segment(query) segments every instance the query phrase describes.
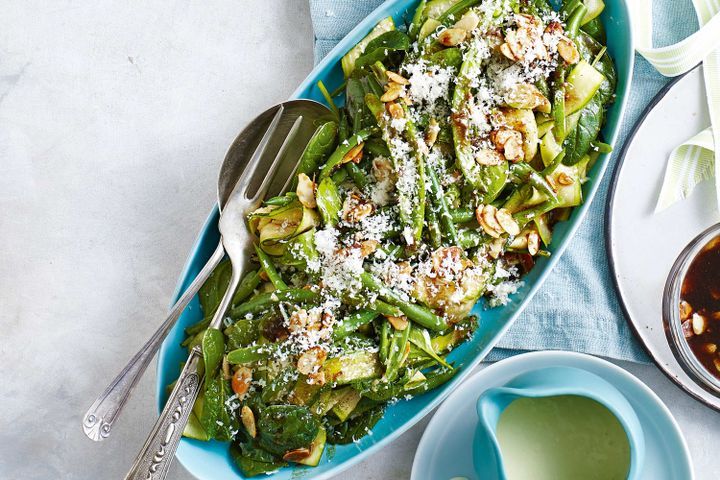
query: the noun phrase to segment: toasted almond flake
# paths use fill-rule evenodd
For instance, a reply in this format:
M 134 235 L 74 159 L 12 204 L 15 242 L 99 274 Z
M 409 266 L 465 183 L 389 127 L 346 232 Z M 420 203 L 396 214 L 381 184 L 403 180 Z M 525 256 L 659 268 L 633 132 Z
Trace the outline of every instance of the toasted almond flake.
M 386 316 L 386 317 L 395 330 L 403 331 L 407 328 L 409 323 L 406 317 L 402 316 L 398 317 L 394 316 Z
M 567 37 L 561 37 L 558 42 L 557 47 L 558 53 L 563 60 L 568 64 L 575 64 L 579 62 L 580 58 L 579 52 L 576 46 L 572 40 Z
M 307 208 L 315 208 L 317 205 L 315 195 L 315 183 L 309 176 L 304 173 L 300 173 L 298 176 L 298 184 L 296 189 L 296 193 L 301 204 Z
M 564 186 L 568 186 L 573 185 L 574 181 L 572 177 L 566 173 L 562 172 L 557 175 L 556 180 L 558 184 Z
M 361 256 L 365 258 L 369 256 L 376 251 L 379 245 L 379 241 L 375 240 L 367 240 L 360 243 L 360 250 Z
M 429 122 L 428 127 L 426 131 L 425 138 L 425 142 L 429 149 L 434 145 L 438 137 L 439 131 L 440 133 L 440 128 L 437 121 L 433 117 Z
M 476 12 L 471 9 L 461 17 L 461 19 L 454 24 L 454 28 L 461 29 L 467 32 L 470 32 L 477 28 L 480 22 L 480 18 Z
M 398 103 L 394 102 L 388 102 L 387 105 L 387 109 L 390 114 L 391 117 L 395 119 L 400 119 L 404 117 L 404 111 L 403 109 Z
M 242 423 L 249 435 L 253 438 L 257 437 L 257 432 L 255 419 L 254 414 L 250 407 L 246 405 L 241 408 L 241 415 L 240 413 Z
M 708 343 L 703 346 L 704 351 L 711 354 L 716 352 L 717 350 L 717 344 L 712 343 Z
M 304 375 L 308 375 L 318 371 L 327 357 L 327 352 L 322 348 L 318 346 L 315 346 L 302 353 L 298 359 L 297 364 L 297 368 L 298 372 Z
M 283 460 L 293 462 L 298 462 L 305 459 L 310 456 L 311 450 L 307 448 L 300 448 L 293 450 L 289 451 L 283 455 Z
M 364 142 L 362 142 L 357 145 L 351 149 L 343 156 L 342 163 L 345 164 L 351 162 L 355 163 L 359 163 L 362 158 L 363 154 Z
M 513 61 L 517 61 L 517 58 L 510 47 L 508 43 L 504 43 L 500 45 L 500 52 L 507 58 Z
M 694 313 L 691 319 L 693 332 L 697 335 L 700 335 L 704 333 L 707 327 L 707 322 L 705 318 L 701 315 L 697 313 Z
M 497 209 L 497 211 L 495 216 L 498 222 L 505 232 L 512 236 L 517 236 L 520 232 L 520 228 L 518 224 L 514 219 L 511 213 L 507 210 L 503 208 Z
M 504 231 L 498 222 L 496 218 L 497 208 L 491 205 L 485 205 L 481 213 L 480 219 L 480 223 L 484 230 L 491 236 L 497 239 L 502 233 Z
M 475 160 L 478 164 L 486 166 L 490 166 L 499 165 L 503 163 L 505 157 L 495 150 L 488 148 L 481 148 L 475 155 Z
M 383 102 L 389 102 L 394 101 L 400 97 L 403 90 L 403 86 L 399 84 L 391 82 L 387 87 L 387 91 L 379 98 Z
M 445 46 L 450 47 L 456 46 L 464 41 L 467 35 L 467 31 L 463 29 L 459 28 L 449 28 L 442 31 L 438 36 L 438 42 Z
M 540 240 L 539 234 L 533 230 L 528 233 L 528 252 L 531 256 L 535 256 L 539 252 Z
M 390 71 L 386 71 L 387 76 L 390 81 L 400 85 L 407 85 L 409 84 L 409 80 L 398 74 L 394 72 Z
M 498 238 L 489 243 L 489 247 L 488 252 L 493 259 L 498 259 L 501 254 L 503 250 L 503 247 L 505 243 L 503 239 Z
M 360 221 L 373 213 L 374 209 L 373 204 L 365 201 L 359 196 L 355 194 L 350 194 L 344 203 L 343 208 L 343 220 L 349 223 L 356 223 Z

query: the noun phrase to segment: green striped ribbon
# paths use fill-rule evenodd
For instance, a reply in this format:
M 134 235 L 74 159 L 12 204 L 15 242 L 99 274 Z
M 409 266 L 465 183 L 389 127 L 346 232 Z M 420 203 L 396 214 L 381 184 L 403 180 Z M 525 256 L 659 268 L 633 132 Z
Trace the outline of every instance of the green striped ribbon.
M 644 57 L 663 75 L 673 77 L 686 73 L 702 61 L 707 100 L 709 108 L 711 127 L 698 134 L 672 151 L 666 172 L 656 210 L 659 211 L 686 197 L 700 181 L 715 177 L 716 195 L 720 211 L 720 148 L 714 149 L 714 145 L 720 145 L 720 15 L 716 15 L 720 10 L 720 0 L 693 0 L 700 28 L 697 32 L 676 44 L 660 48 L 653 48 L 652 35 L 652 0 L 631 0 L 627 2 L 633 11 L 633 28 L 636 39 L 636 49 Z

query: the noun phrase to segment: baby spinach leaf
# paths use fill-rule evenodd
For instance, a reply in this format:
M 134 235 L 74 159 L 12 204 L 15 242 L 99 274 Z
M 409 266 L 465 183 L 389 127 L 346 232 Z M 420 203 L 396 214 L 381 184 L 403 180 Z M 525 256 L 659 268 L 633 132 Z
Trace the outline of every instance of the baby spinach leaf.
M 220 363 L 224 354 L 225 346 L 225 338 L 223 334 L 219 329 L 210 328 L 205 331 L 202 342 L 202 349 L 205 368 L 206 379 L 213 374 L 215 370 Z
M 382 417 L 384 413 L 384 406 L 380 405 L 367 411 L 363 414 L 353 418 L 334 426 L 329 429 L 327 441 L 331 444 L 348 444 L 360 439 L 366 435 Z
M 229 261 L 224 261 L 218 265 L 204 284 L 199 291 L 199 298 L 202 309 L 206 316 L 210 316 L 217 308 L 228 286 L 231 274 L 232 268 Z
M 264 473 L 268 474 L 287 465 L 287 463 L 278 459 L 268 452 L 257 447 L 254 442 L 244 442 L 231 445 L 230 452 L 233 459 L 242 472 L 244 476 L 249 477 L 255 476 Z
M 606 43 L 606 32 L 603 24 L 599 16 L 592 20 L 581 27 L 581 30 L 585 32 L 595 40 L 601 43 Z
M 232 440 L 232 432 L 238 431 L 238 421 L 234 414 L 230 413 L 226 404 L 230 389 L 229 382 L 224 379 L 221 371 L 216 375 L 206 380 L 204 393 L 205 399 L 201 415 L 200 422 L 210 437 L 220 441 L 228 441 Z
M 567 165 L 573 165 L 580 161 L 584 155 L 588 152 L 591 146 L 591 142 L 597 138 L 602 124 L 603 116 L 603 106 L 601 102 L 601 96 L 596 94 L 586 106 L 581 110 L 578 122 L 577 127 L 569 133 L 564 142 L 563 147 L 566 153 L 563 163 Z
M 309 446 L 317 434 L 320 427 L 320 420 L 313 416 L 307 407 L 291 405 L 272 405 L 261 410 L 257 423 L 259 435 L 259 445 L 266 450 L 277 455 L 282 455 L 288 451 Z
M 227 348 L 231 351 L 248 345 L 258 339 L 259 335 L 259 329 L 260 319 L 242 319 L 225 329 L 224 333 L 227 338 Z
M 388 57 L 391 53 L 399 51 L 405 51 L 409 49 L 410 45 L 410 39 L 406 34 L 397 30 L 392 30 L 382 34 L 369 42 L 365 49 L 363 54 L 358 58 L 355 64 L 356 70 L 361 67 L 374 64 L 375 62 L 382 61 Z

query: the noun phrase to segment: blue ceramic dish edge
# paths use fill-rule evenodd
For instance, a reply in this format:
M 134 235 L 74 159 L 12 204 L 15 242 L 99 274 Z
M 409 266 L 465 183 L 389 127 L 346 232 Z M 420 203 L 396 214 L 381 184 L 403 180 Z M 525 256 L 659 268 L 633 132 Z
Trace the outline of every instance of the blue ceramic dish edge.
M 425 404 L 379 440 L 364 448 L 358 446 L 358 453 L 323 471 L 301 468 L 282 469 L 287 475 L 277 474 L 271 478 L 296 478 L 308 475 L 317 480 L 329 478 L 359 462 L 406 431 L 441 403 L 461 381 L 465 379 L 489 352 L 497 341 L 511 326 L 550 273 L 579 227 L 594 197 L 608 165 L 608 157 L 603 155 L 591 172 L 591 186 L 585 193 L 585 203 L 576 209 L 563 234 L 563 239 L 527 289 L 523 293 L 522 301 L 508 307 L 502 326 L 485 334 L 479 342 L 485 345 L 474 354 L 471 362 L 463 363 L 457 376 L 440 389 L 416 398 L 427 399 Z M 313 97 L 310 93 L 318 79 L 327 79 L 332 75 L 332 71 L 346 51 L 356 44 L 380 19 L 392 14 L 396 17 L 416 4 L 418 0 L 391 0 L 382 4 L 348 34 L 310 73 L 289 99 Z M 617 89 L 618 100 L 612 108 L 617 114 L 609 133 L 607 125 L 604 130 L 607 142 L 614 146 L 617 138 L 627 102 L 633 68 L 633 41 L 631 29 L 626 25 L 622 33 L 628 38 L 619 48 L 629 60 L 623 65 L 618 64 L 619 78 Z M 218 210 L 214 206 L 201 230 L 181 274 L 173 299 L 173 304 L 191 281 L 204 262 L 207 238 L 216 234 Z M 161 347 L 158 357 L 157 410 L 162 410 L 166 395 L 165 388 L 176 373 L 168 363 L 169 350 L 177 347 L 178 335 L 188 323 L 181 319 Z M 186 452 L 191 441 L 183 438 L 176 458 L 196 477 L 204 479 L 218 478 L 214 473 L 211 478 L 200 471 L 205 469 L 192 460 L 198 456 Z M 629 20 L 631 14 L 624 0 L 606 2 L 619 8 L 624 19 Z M 212 450 L 212 441 L 197 448 L 201 450 Z M 190 308 L 199 308 L 196 299 Z M 237 478 L 243 478 L 239 471 L 235 470 Z M 613 56 L 617 63 L 618 54 Z M 483 307 L 476 307 L 477 312 Z

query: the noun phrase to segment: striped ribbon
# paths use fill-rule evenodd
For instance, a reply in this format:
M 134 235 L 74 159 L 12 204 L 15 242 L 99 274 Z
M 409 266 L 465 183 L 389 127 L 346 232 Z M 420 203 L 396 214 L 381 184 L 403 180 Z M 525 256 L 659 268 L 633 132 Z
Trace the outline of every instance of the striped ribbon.
M 702 61 L 707 100 L 709 108 L 711 127 L 674 149 L 670 156 L 656 210 L 659 211 L 686 197 L 700 181 L 715 177 L 716 195 L 720 211 L 720 148 L 715 149 L 713 145 L 720 145 L 720 15 L 716 15 L 720 10 L 720 0 L 692 0 L 698 19 L 700 29 L 692 35 L 676 44 L 660 48 L 653 48 L 652 31 L 652 0 L 628 0 L 633 13 L 633 27 L 636 40 L 636 49 L 644 57 L 663 75 L 673 77 L 686 73 Z

